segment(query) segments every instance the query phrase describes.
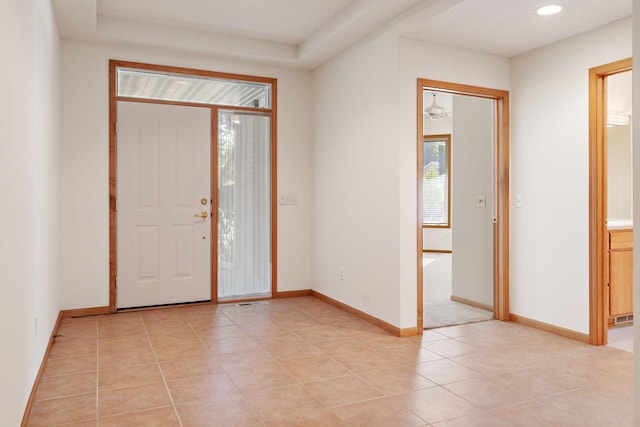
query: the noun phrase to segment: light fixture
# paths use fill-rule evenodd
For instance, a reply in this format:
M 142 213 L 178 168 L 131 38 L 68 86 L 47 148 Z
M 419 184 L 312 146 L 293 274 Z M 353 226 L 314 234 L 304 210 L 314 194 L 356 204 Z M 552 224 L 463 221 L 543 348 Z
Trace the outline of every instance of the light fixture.
M 559 13 L 563 8 L 559 5 L 555 5 L 551 4 L 553 5 L 549 5 L 543 6 L 541 7 L 536 10 L 537 14 L 543 16 L 553 15 Z
M 432 104 L 428 107 L 424 109 L 424 118 L 429 118 L 433 120 L 439 119 L 443 117 L 447 117 L 449 115 L 445 111 L 445 109 L 437 104 L 436 98 L 436 94 L 433 92 L 433 99 Z

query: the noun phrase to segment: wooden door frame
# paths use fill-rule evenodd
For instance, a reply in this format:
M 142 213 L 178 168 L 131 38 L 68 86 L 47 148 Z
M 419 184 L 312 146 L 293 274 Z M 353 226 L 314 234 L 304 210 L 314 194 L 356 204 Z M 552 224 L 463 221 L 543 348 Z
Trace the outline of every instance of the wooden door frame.
M 591 68 L 589 72 L 589 343 L 595 345 L 602 345 L 607 344 L 608 327 L 608 313 L 606 289 L 607 280 L 606 276 L 606 249 L 607 182 L 606 123 L 606 77 L 632 70 L 632 58 L 622 60 Z
M 201 107 L 211 109 L 211 185 L 212 211 L 211 234 L 212 238 L 211 263 L 211 303 L 217 303 L 217 209 L 212 208 L 217 205 L 217 147 L 218 115 L 218 109 L 255 112 L 259 114 L 269 114 L 271 118 L 271 263 L 271 298 L 278 297 L 277 276 L 277 132 L 277 79 L 272 78 L 225 73 L 194 69 L 116 60 L 109 60 L 109 312 L 114 313 L 118 311 L 117 304 L 117 213 L 116 209 L 117 191 L 117 136 L 116 129 L 118 101 L 140 102 Z M 127 68 L 177 74 L 270 84 L 271 108 L 266 109 L 232 106 L 221 106 L 217 105 L 120 97 L 117 96 L 117 68 Z
M 498 320 L 510 320 L 509 303 L 509 182 L 510 178 L 509 171 L 510 166 L 509 143 L 510 126 L 509 121 L 509 91 L 417 78 L 417 152 L 417 201 L 422 200 L 422 141 L 424 136 L 423 125 L 423 90 L 430 90 L 445 93 L 491 99 L 495 101 L 495 128 L 496 136 L 494 144 L 495 168 L 495 209 L 496 221 L 494 225 L 493 240 L 493 261 L 494 279 L 493 288 L 494 292 L 493 301 L 494 317 Z M 423 246 L 422 203 L 418 202 L 417 207 L 417 321 L 417 328 L 421 335 L 424 328 L 423 311 Z

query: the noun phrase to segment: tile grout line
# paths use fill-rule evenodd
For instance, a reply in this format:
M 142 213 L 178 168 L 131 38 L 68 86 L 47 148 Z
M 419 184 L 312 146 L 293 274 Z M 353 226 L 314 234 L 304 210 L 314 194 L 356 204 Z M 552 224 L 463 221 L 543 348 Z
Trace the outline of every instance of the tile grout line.
M 256 416 L 263 426 L 266 426 L 266 422 L 261 417 L 256 409 L 245 395 L 245 394 L 234 380 L 227 370 L 219 361 L 216 356 L 206 344 L 200 335 L 196 332 L 191 323 L 187 322 L 191 328 L 198 338 L 198 339 L 217 364 L 231 383 L 232 383 L 248 406 L 252 409 Z M 232 319 L 223 311 L 222 313 L 232 324 L 234 326 L 241 330 L 246 337 L 249 337 L 239 324 L 238 324 Z M 267 350 L 263 348 L 264 351 L 271 356 Z
M 162 369 L 154 346 L 152 342 L 143 317 L 140 313 L 140 318 L 147 338 L 151 347 L 156 363 L 162 377 L 163 383 L 168 394 L 170 401 L 175 413 L 180 427 L 183 427 L 182 421 L 174 400 L 165 377 L 164 373 Z
M 96 320 L 96 427 L 99 427 L 100 423 L 99 410 L 99 368 L 100 368 L 99 361 L 100 352 L 99 351 L 99 323 L 100 315 Z

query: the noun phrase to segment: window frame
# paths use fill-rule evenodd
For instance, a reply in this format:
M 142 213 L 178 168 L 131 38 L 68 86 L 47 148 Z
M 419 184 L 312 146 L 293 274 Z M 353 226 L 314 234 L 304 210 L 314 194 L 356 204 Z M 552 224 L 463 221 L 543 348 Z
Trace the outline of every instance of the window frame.
M 424 223 L 424 208 L 423 210 L 422 227 L 430 229 L 447 229 L 451 228 L 451 150 L 451 134 L 440 134 L 436 135 L 423 135 L 421 152 L 423 157 L 422 164 L 422 175 L 423 183 L 424 185 L 424 153 L 425 143 L 430 142 L 444 142 L 446 146 L 447 194 L 446 193 L 447 202 L 446 223 L 438 224 L 428 224 Z M 423 184 L 422 187 L 423 196 L 422 194 L 423 205 L 424 207 L 424 195 L 425 187 Z

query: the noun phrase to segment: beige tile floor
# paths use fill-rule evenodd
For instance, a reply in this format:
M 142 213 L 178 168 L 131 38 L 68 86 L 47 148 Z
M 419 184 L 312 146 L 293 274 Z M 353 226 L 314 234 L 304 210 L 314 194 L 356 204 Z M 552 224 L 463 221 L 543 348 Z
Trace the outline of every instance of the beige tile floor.
M 398 338 L 312 297 L 272 300 L 268 304 L 248 306 L 226 305 L 196 306 L 63 320 L 46 367 L 30 418 L 30 426 L 388 426 L 632 426 L 632 354 L 611 347 L 594 347 L 511 323 L 489 321 L 430 330 L 420 337 Z

